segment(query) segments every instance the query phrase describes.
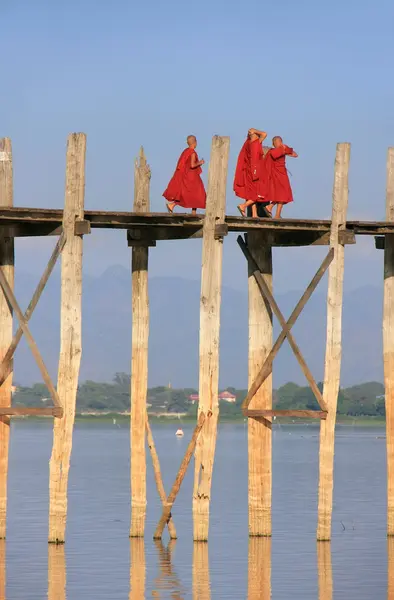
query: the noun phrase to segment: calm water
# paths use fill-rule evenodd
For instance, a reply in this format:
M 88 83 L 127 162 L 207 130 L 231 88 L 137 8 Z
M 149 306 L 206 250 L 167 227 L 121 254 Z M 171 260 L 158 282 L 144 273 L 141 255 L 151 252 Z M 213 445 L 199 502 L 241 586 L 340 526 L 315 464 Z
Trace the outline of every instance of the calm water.
M 50 424 L 21 422 L 12 425 L 9 489 L 9 515 L 6 547 L 0 545 L 0 598 L 10 600 L 38 600 L 125 599 L 161 598 L 205 600 L 212 599 L 257 600 L 271 597 L 275 600 L 344 599 L 376 600 L 394 598 L 394 546 L 387 557 L 385 487 L 385 442 L 383 429 L 340 427 L 337 431 L 333 528 L 333 541 L 317 548 L 315 537 L 317 498 L 318 430 L 313 426 L 280 427 L 274 430 L 273 540 L 247 540 L 247 450 L 245 425 L 224 424 L 220 427 L 213 482 L 210 539 L 209 544 L 193 544 L 191 507 L 192 469 L 188 472 L 173 512 L 179 539 L 169 547 L 153 543 L 152 534 L 161 511 L 152 474 L 149 467 L 147 536 L 145 542 L 128 540 L 130 494 L 129 489 L 129 437 L 127 425 L 76 424 L 70 479 L 67 543 L 64 548 L 48 547 L 47 541 L 48 489 L 48 463 L 51 451 L 52 433 Z M 175 439 L 176 425 L 153 427 L 167 491 L 171 485 L 191 434 L 192 427 L 184 426 L 185 438 Z M 388 591 L 388 577 L 393 583 Z

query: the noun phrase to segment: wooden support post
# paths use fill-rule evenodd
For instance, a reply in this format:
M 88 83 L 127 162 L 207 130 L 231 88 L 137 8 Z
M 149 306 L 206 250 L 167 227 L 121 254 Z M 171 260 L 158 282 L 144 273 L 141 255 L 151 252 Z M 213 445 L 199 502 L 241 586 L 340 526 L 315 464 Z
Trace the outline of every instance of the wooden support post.
M 179 492 L 182 483 L 185 476 L 191 459 L 196 447 L 200 433 L 206 420 L 204 413 L 200 413 L 198 421 L 178 471 L 176 478 L 166 501 L 163 505 L 162 515 L 154 533 L 154 539 L 161 539 L 164 528 L 169 521 L 171 514 L 172 507 Z
M 319 493 L 317 539 L 322 541 L 331 540 L 331 529 L 333 485 L 334 450 L 336 414 L 340 380 L 341 357 L 342 311 L 344 267 L 344 246 L 339 243 L 339 231 L 346 223 L 346 219 L 348 203 L 348 178 L 350 158 L 350 143 L 339 143 L 336 150 L 335 168 L 330 246 L 334 249 L 334 258 L 329 268 L 328 279 L 327 314 L 327 330 L 324 381 L 323 398 L 328 411 L 327 419 L 321 421 L 320 430 L 319 475 Z
M 64 543 L 67 513 L 67 499 L 68 477 L 72 445 L 72 438 L 75 415 L 77 390 L 82 349 L 81 330 L 82 264 L 83 241 L 81 236 L 76 235 L 74 230 L 75 220 L 84 218 L 86 134 L 81 133 L 69 135 L 67 145 L 65 202 L 63 220 L 63 230 L 66 236 L 66 243 L 62 253 L 61 268 L 61 301 L 60 348 L 57 391 L 64 413 L 63 418 L 55 421 L 52 453 L 50 463 L 50 473 L 49 490 L 50 494 L 49 515 L 49 543 Z
M 131 451 L 131 516 L 130 537 L 140 537 L 144 535 L 146 512 L 146 460 L 145 445 L 146 403 L 148 384 L 148 353 L 149 319 L 148 274 L 148 263 L 149 251 L 147 246 L 132 247 L 132 348 L 131 371 L 131 429 L 130 433 Z M 143 148 L 140 149 L 139 162 L 135 161 L 134 212 L 149 212 L 150 169 L 147 163 Z
M 255 537 L 249 539 L 248 556 L 248 593 L 247 600 L 267 600 L 271 598 L 271 546 L 272 540 L 269 538 L 261 538 Z
M 271 526 L 272 472 L 272 435 L 271 422 L 269 418 L 248 419 L 248 500 L 249 536 L 270 536 L 272 531 Z M 248 386 L 252 385 L 271 349 L 273 332 L 271 307 L 262 295 L 254 275 L 254 268 L 248 263 L 249 326 L 248 381 Z M 272 248 L 269 243 L 263 244 L 261 232 L 250 232 L 247 237 L 248 247 L 253 255 L 266 283 L 272 292 Z M 251 401 L 250 406 L 254 409 L 272 409 L 272 376 L 268 376 Z
M 167 501 L 167 497 L 163 483 L 161 473 L 160 464 L 154 441 L 153 435 L 150 426 L 148 416 L 146 418 L 146 430 L 148 447 L 149 447 L 151 455 L 154 474 L 157 490 L 163 506 L 164 507 Z M 168 527 L 171 540 L 172 539 L 176 539 L 177 535 L 175 525 L 173 521 L 171 513 L 170 513 L 168 521 Z
M 4 539 L 6 535 L 7 487 L 9 438 L 10 432 L 10 420 L 8 416 L 2 416 L 0 420 L 0 539 Z M 11 139 L 3 138 L 0 142 L 0 208 L 13 207 L 13 173 Z M 0 289 L 0 362 L 2 361 L 12 340 L 13 317 L 11 308 L 3 291 Z M 14 286 L 14 239 L 0 234 L 0 266 L 12 290 Z M 0 407 L 11 407 L 11 393 L 13 373 L 12 369 L 0 387 Z
M 387 532 L 389 536 L 394 535 L 394 237 L 391 233 L 385 236 L 384 251 L 384 295 L 383 318 L 383 347 L 385 392 L 386 426 L 387 464 L 387 501 L 388 505 Z M 386 221 L 394 221 L 394 148 L 389 148 L 387 158 L 386 210 Z
M 197 445 L 195 457 L 195 469 L 193 501 L 194 541 L 204 541 L 208 540 L 209 520 L 209 508 L 219 409 L 218 396 L 219 374 L 219 345 L 222 269 L 223 240 L 215 236 L 215 226 L 225 222 L 226 182 L 230 141 L 228 137 L 214 136 L 212 146 L 208 177 L 208 189 L 206 211 L 203 228 L 203 239 L 200 314 L 200 338 L 199 405 L 199 413 L 205 413 L 207 418 Z
M 318 579 L 319 600 L 332 600 L 333 596 L 333 577 L 332 572 L 331 549 L 331 543 L 317 542 Z

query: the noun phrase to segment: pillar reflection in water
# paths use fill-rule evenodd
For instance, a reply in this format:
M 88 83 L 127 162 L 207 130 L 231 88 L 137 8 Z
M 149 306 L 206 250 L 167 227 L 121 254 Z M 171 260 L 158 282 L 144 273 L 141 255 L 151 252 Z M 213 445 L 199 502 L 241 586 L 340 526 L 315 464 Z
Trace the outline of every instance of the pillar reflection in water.
M 271 537 L 249 537 L 248 558 L 248 600 L 269 600 L 271 597 Z
M 208 544 L 207 542 L 194 542 L 193 547 L 193 600 L 211 600 L 210 579 Z
M 160 598 L 160 591 L 166 591 L 167 593 L 164 597 L 168 597 L 168 591 L 172 600 L 183 600 L 184 596 L 184 592 L 178 577 L 173 567 L 173 555 L 176 545 L 176 540 L 174 539 L 169 541 L 168 545 L 165 547 L 161 540 L 155 540 L 155 545 L 158 551 L 159 567 L 159 573 L 154 582 L 154 589 L 151 597 Z
M 65 550 L 64 545 L 48 544 L 48 600 L 66 600 L 66 569 Z
M 332 600 L 333 596 L 333 578 L 332 573 L 331 550 L 331 544 L 328 542 L 317 542 L 317 552 L 318 574 L 318 578 L 319 600 Z
M 145 599 L 146 568 L 145 551 L 145 544 L 143 538 L 130 538 L 130 587 L 129 600 L 141 600 Z

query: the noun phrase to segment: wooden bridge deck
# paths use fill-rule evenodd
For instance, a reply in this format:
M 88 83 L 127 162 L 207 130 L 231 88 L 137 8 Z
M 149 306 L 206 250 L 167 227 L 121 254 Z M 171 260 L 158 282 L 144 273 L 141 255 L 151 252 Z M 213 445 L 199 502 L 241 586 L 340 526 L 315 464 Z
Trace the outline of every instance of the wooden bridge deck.
M 79 233 L 88 233 L 90 228 L 131 230 L 140 234 L 134 239 L 147 239 L 156 240 L 201 237 L 204 217 L 187 214 L 147 213 L 108 211 L 85 211 L 83 222 L 79 224 Z M 274 234 L 274 245 L 299 245 L 318 243 L 328 243 L 331 221 L 311 219 L 256 219 L 227 215 L 225 219 L 225 226 L 218 230 L 218 235 L 225 235 L 229 232 L 245 232 L 259 230 Z M 0 224 L 3 234 L 13 237 L 59 235 L 62 228 L 63 209 L 31 208 L 13 208 L 0 209 Z M 368 235 L 377 236 L 394 232 L 394 222 L 347 221 L 344 230 L 344 243 L 354 243 L 354 235 Z M 321 240 L 325 233 L 325 238 Z

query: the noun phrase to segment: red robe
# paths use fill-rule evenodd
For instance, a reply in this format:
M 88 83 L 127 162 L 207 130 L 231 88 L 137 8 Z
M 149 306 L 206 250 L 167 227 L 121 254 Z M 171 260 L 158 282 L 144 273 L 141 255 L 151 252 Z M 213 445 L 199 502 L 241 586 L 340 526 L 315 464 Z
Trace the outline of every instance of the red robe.
M 285 163 L 286 155 L 290 155 L 293 153 L 293 149 L 287 146 L 275 148 L 271 148 L 267 153 L 265 157 L 266 171 L 268 179 L 267 192 L 267 199 L 272 203 L 288 204 L 293 201 L 292 191 Z
M 237 163 L 234 180 L 233 188 L 235 195 L 245 200 L 251 200 L 255 202 L 265 202 L 265 198 L 267 190 L 267 182 L 265 164 L 261 141 L 258 139 L 251 141 L 247 138 L 240 152 Z
M 205 209 L 206 205 L 206 194 L 203 182 L 201 178 L 202 169 L 199 167 L 191 169 L 191 160 L 194 153 L 198 162 L 198 155 L 193 148 L 187 148 L 182 153 L 178 161 L 175 172 L 166 189 L 163 194 L 164 198 L 171 202 L 175 201 L 176 203 L 185 208 L 200 209 Z

